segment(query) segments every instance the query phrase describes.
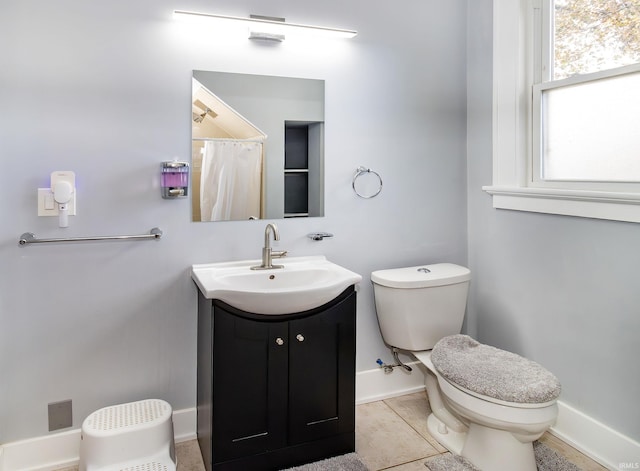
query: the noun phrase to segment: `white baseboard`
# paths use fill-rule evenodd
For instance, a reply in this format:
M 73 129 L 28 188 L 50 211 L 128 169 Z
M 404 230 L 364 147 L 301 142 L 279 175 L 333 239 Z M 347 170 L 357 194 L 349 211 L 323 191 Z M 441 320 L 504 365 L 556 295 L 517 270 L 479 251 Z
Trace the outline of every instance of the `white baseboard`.
M 601 464 L 611 470 L 640 469 L 640 444 L 628 437 L 599 422 L 567 404 L 559 401 L 559 413 L 557 423 L 551 428 L 551 433 Z
M 47 471 L 78 465 L 80 438 L 80 428 L 68 431 L 14 442 L 3 445 L 3 459 L 0 471 L 15 471 L 20 470 Z
M 8 443 L 0 446 L 0 471 L 51 471 L 77 465 L 79 461 L 79 453 L 81 429 L 75 429 L 69 431 Z M 177 443 L 196 438 L 196 408 L 173 411 L 174 436 Z
M 379 368 L 364 371 L 356 373 L 356 404 L 361 404 L 385 399 L 424 390 L 424 373 L 419 366 L 419 362 L 406 363 L 414 370 L 410 373 L 400 368 L 394 368 L 392 373 L 385 373 L 383 369 Z
M 197 438 L 197 410 L 194 406 L 194 408 L 185 409 L 177 411 L 174 411 L 173 415 L 174 437 L 176 443 L 192 440 Z

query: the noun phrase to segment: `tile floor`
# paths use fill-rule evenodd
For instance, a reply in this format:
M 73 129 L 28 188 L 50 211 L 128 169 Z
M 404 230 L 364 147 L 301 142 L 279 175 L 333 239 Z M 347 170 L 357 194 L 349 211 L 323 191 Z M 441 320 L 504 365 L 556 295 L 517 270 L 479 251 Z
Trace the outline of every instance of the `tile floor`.
M 429 457 L 446 452 L 427 432 L 426 420 L 430 410 L 425 391 L 380 401 L 359 405 L 356 409 L 356 451 L 361 459 L 371 471 L 389 470 L 394 471 L 425 471 L 424 460 Z M 606 468 L 595 462 L 550 434 L 544 434 L 542 441 L 585 471 L 606 471 Z M 177 444 L 178 471 L 204 471 L 204 467 L 196 439 Z M 59 471 L 76 471 L 76 467 Z

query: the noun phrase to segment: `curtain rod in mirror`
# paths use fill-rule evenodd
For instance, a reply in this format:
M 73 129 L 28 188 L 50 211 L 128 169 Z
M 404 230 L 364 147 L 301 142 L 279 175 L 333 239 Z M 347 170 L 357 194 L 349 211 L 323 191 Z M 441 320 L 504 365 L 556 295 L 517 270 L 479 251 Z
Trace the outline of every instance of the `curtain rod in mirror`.
M 347 39 L 355 37 L 358 31 L 337 28 L 291 23 L 286 23 L 284 19 L 278 18 L 263 17 L 254 15 L 250 18 L 220 15 L 180 10 L 174 10 L 174 16 L 180 18 L 185 18 L 200 19 L 213 22 L 239 25 L 240 26 L 249 27 L 253 33 L 264 33 L 284 36 L 284 33 L 314 35 L 318 35 L 330 38 L 340 38 Z

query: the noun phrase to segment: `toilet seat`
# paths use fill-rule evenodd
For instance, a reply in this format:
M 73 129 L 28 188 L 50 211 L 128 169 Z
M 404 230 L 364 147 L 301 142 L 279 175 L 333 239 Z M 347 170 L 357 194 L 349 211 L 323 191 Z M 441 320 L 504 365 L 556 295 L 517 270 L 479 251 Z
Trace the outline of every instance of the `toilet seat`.
M 522 432 L 537 431 L 541 423 L 547 427 L 553 424 L 557 416 L 557 401 L 554 400 L 539 404 L 509 403 L 469 393 L 463 390 L 441 376 L 437 375 L 439 385 L 443 395 L 447 398 L 448 404 L 464 417 L 471 418 L 474 422 L 478 422 L 500 429 Z
M 555 403 L 556 399 L 541 403 L 533 403 L 511 402 L 484 395 L 463 387 L 445 378 L 437 371 L 439 379 L 440 378 L 452 387 L 459 390 L 464 393 L 484 401 L 503 406 L 516 408 L 529 409 L 535 409 L 549 406 Z
M 439 386 L 445 396 L 466 410 L 466 414 L 481 415 L 487 420 L 492 421 L 496 420 L 504 424 L 518 424 L 542 423 L 546 422 L 553 423 L 557 415 L 557 400 L 555 399 L 541 403 L 518 403 L 501 400 L 472 391 L 450 381 L 443 377 L 435 367 L 432 361 L 432 350 L 411 353 L 429 370 L 435 375 Z
M 466 335 L 457 334 L 445 337 L 434 346 L 431 356 L 431 362 L 441 377 L 453 386 L 466 393 L 487 401 L 512 407 L 519 407 L 528 404 L 539 408 L 546 403 L 553 403 L 560 394 L 560 383 L 554 375 L 537 363 L 513 353 L 480 343 Z

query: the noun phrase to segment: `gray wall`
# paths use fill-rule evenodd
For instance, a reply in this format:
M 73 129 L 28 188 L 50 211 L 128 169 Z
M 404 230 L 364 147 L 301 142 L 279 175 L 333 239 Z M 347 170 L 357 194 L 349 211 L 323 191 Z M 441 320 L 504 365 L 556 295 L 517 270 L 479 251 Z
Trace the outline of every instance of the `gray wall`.
M 277 247 L 298 255 L 322 254 L 364 276 L 358 300 L 358 371 L 375 368 L 375 358 L 391 361 L 377 328 L 369 275 L 375 269 L 440 261 L 467 263 L 465 159 L 466 1 L 406 0 L 401 6 L 382 0 L 325 1 L 221 0 L 216 2 L 153 0 L 93 2 L 78 0 L 4 0 L 0 22 L 0 151 L 5 170 L 1 177 L 4 200 L 0 238 L 0 443 L 47 433 L 47 403 L 72 398 L 75 428 L 92 410 L 111 404 L 151 397 L 167 399 L 176 410 L 195 406 L 196 289 L 189 278 L 190 264 L 259 257 L 265 222 L 191 223 L 189 200 L 161 200 L 158 169 L 161 161 L 190 156 L 192 70 L 211 70 L 320 79 L 326 81 L 326 218 L 279 221 L 281 240 Z M 175 8 L 243 16 L 252 13 L 281 16 L 295 21 L 355 28 L 361 33 L 355 40 L 315 45 L 287 42 L 278 47 L 262 47 L 248 41 L 216 38 L 214 33 L 186 28 L 171 18 Z M 76 171 L 78 215 L 70 218 L 70 228 L 58 229 L 56 219 L 36 217 L 36 188 L 47 186 L 53 170 Z M 18 235 L 29 230 L 42 237 L 107 235 L 145 232 L 156 225 L 165 232 L 161 241 L 18 246 Z M 351 190 L 351 177 L 360 164 L 378 171 L 385 181 L 383 193 L 371 200 L 358 199 Z M 335 233 L 335 239 L 312 242 L 304 235 L 317 230 Z
M 473 274 L 468 324 L 483 342 L 520 353 L 541 363 L 557 375 L 563 386 L 562 400 L 597 420 L 636 440 L 640 440 L 640 409 L 637 405 L 640 389 L 639 337 L 640 333 L 640 279 L 637 272 L 640 262 L 640 225 L 635 224 L 492 209 L 490 196 L 481 190 L 481 186 L 491 184 L 491 0 L 473 0 L 468 2 L 468 209 L 469 263 Z

